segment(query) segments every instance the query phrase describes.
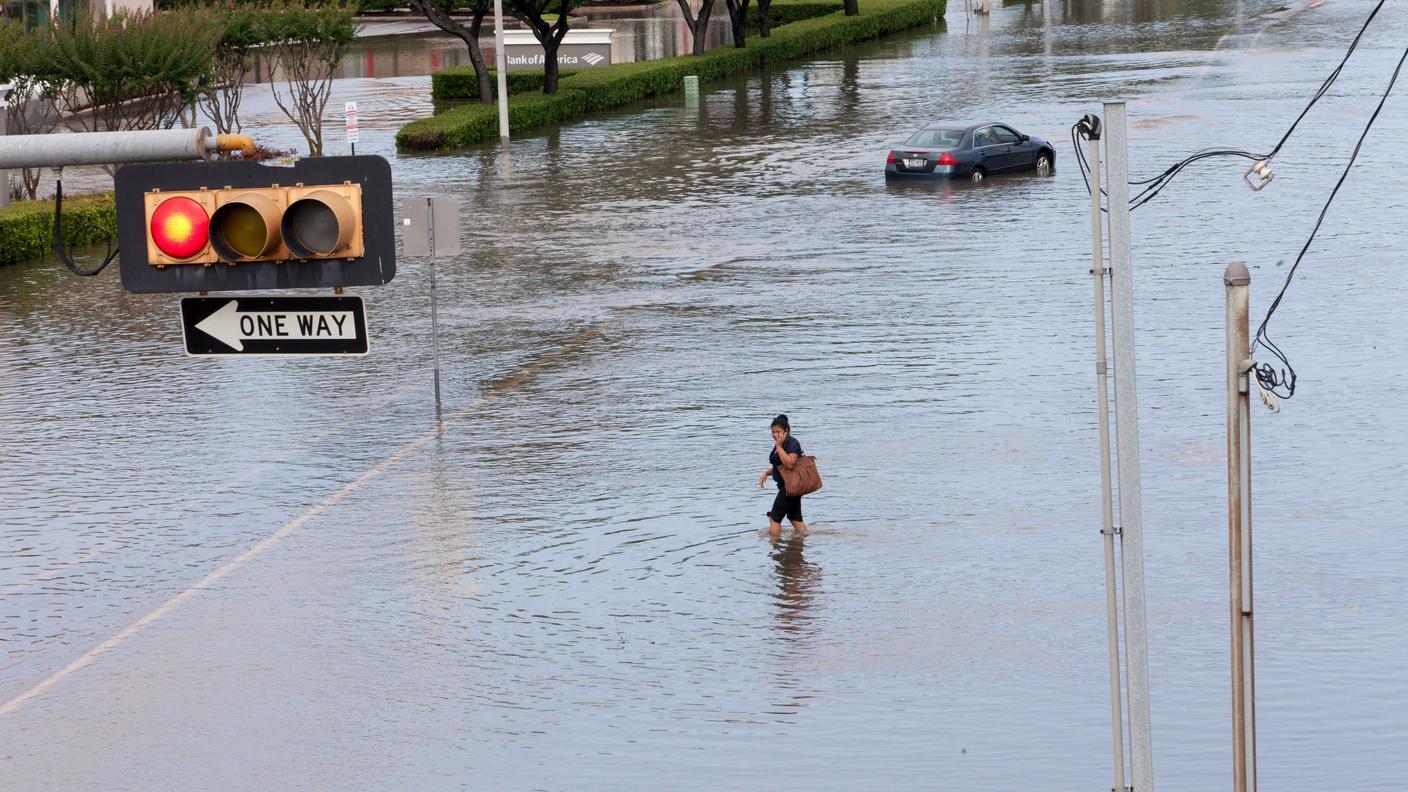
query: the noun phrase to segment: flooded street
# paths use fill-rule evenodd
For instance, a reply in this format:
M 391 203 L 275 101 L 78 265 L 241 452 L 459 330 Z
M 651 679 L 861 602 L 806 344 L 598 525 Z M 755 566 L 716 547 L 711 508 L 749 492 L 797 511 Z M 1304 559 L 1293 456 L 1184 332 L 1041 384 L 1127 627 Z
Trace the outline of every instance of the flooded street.
M 510 168 L 489 147 L 438 157 L 395 157 L 394 130 L 430 110 L 428 76 L 339 82 L 329 107 L 359 101 L 362 152 L 389 157 L 400 196 L 455 193 L 463 203 L 465 254 L 437 265 L 444 415 L 437 425 L 433 399 L 428 261 L 402 258 L 392 284 L 364 290 L 372 348 L 367 358 L 194 358 L 183 355 L 178 296 L 126 294 L 115 269 L 81 280 L 54 262 L 0 268 L 0 789 L 1106 789 L 1111 765 L 1087 195 L 1070 146 L 1070 125 L 1111 97 L 1129 101 L 1131 177 L 1146 178 L 1207 145 L 1268 151 L 1340 59 L 1370 7 L 1341 0 L 1268 19 L 1276 0 L 1009 4 L 971 21 L 956 2 L 943 25 L 704 88 L 698 110 L 672 98 L 517 139 Z M 1402 537 L 1408 376 L 1402 149 L 1408 114 L 1401 84 L 1384 109 L 1271 327 L 1302 379 L 1280 414 L 1254 413 L 1258 768 L 1263 790 L 1400 790 L 1407 775 L 1407 549 Z M 1243 159 L 1193 165 L 1132 219 L 1155 780 L 1161 792 L 1227 789 L 1230 769 L 1223 268 L 1241 258 L 1252 271 L 1252 327 L 1263 317 L 1384 89 L 1408 32 L 1408 13 L 1390 5 L 1274 164 L 1277 180 L 1259 194 L 1242 184 Z M 995 177 L 982 186 L 885 184 L 885 150 L 927 120 L 992 118 L 1057 144 L 1055 177 Z M 769 542 L 764 514 L 774 493 L 757 489 L 779 411 L 819 466 L 826 488 L 804 501 L 811 535 Z M 271 146 L 300 143 L 278 114 L 261 86 L 251 93 L 245 131 Z

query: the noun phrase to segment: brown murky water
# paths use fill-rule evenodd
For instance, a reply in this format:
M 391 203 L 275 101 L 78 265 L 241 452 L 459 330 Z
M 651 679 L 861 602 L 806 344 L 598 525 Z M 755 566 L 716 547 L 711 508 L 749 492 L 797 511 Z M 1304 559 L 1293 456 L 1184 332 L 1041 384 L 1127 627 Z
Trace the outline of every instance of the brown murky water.
M 510 170 L 491 150 L 393 160 L 400 195 L 455 192 L 464 203 L 466 254 L 438 266 L 446 420 L 434 433 L 426 262 L 404 259 L 392 285 L 367 292 L 373 350 L 366 359 L 216 360 L 183 356 L 176 297 L 126 295 L 113 272 L 82 282 L 49 262 L 0 271 L 0 708 L 82 658 L 82 665 L 0 715 L 0 785 L 6 789 L 385 788 L 564 789 L 1095 789 L 1109 785 L 1110 759 L 1088 263 L 1088 205 L 1066 131 L 1109 96 L 1130 100 L 1132 174 L 1149 175 L 1201 146 L 1269 147 L 1333 66 L 1368 8 L 1343 2 L 1266 20 L 1275 1 L 1010 4 L 979 22 L 952 8 L 946 25 L 710 87 L 697 111 L 672 100 L 585 120 L 517 141 Z M 1408 124 L 1391 98 L 1274 326 L 1303 380 L 1280 416 L 1255 415 L 1259 744 L 1263 789 L 1399 790 L 1407 773 L 1403 618 L 1408 565 L 1401 536 L 1408 413 L 1400 403 L 1408 276 L 1396 259 L 1405 183 L 1397 151 Z M 1234 258 L 1250 262 L 1255 318 L 1268 305 L 1387 81 L 1408 22 L 1391 7 L 1277 162 L 1277 181 L 1259 194 L 1241 185 L 1241 162 L 1194 166 L 1134 218 L 1155 773 L 1160 790 L 1225 789 L 1229 775 L 1221 271 Z M 992 179 L 986 186 L 886 186 L 879 173 L 886 147 L 926 119 L 996 117 L 1059 143 L 1055 177 Z M 805 505 L 813 534 L 772 543 L 760 528 L 772 494 L 756 490 L 772 414 L 786 411 L 827 482 Z M 364 151 L 392 156 L 394 128 L 429 109 L 424 76 L 347 80 L 333 101 L 359 100 Z M 254 97 L 249 121 L 264 141 L 294 145 L 267 101 Z

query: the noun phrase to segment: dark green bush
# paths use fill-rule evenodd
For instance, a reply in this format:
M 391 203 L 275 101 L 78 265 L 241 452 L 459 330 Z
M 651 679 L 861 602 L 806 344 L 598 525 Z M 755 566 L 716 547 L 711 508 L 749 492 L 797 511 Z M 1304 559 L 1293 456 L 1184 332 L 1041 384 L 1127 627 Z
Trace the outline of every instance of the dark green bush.
M 479 98 L 477 79 L 473 65 L 446 68 L 432 74 L 432 100 L 441 101 L 462 99 L 475 100 Z M 505 76 L 509 95 L 542 91 L 544 80 L 544 73 L 535 71 L 511 71 Z M 497 97 L 496 71 L 490 68 L 489 74 Z M 559 77 L 571 76 L 576 71 L 562 70 Z
M 425 150 L 462 147 L 498 138 L 498 113 L 496 105 L 472 104 L 454 108 L 438 115 L 409 124 L 397 132 L 397 146 L 402 149 Z M 509 105 L 509 123 L 512 130 L 526 129 L 573 120 L 586 111 L 585 99 L 580 92 L 564 91 L 551 95 L 536 93 L 523 94 L 512 99 Z
M 53 231 L 54 209 L 53 201 L 25 201 L 0 209 L 0 265 L 18 263 L 41 257 L 53 249 Z M 113 194 L 106 194 L 66 197 L 64 205 L 65 246 L 82 246 L 102 242 L 107 234 L 115 234 L 116 218 Z
M 819 16 L 823 16 L 842 10 L 843 6 L 839 3 L 816 3 L 798 2 L 794 3 L 776 2 L 770 8 L 770 18 L 772 28 Z M 750 30 L 758 30 L 760 21 L 760 16 L 755 5 L 748 8 L 748 26 Z
M 678 90 L 684 76 L 697 75 L 703 83 L 742 73 L 764 64 L 796 59 L 818 51 L 929 23 L 944 14 L 947 0 L 865 0 L 859 16 L 844 16 L 837 4 L 825 16 L 810 16 L 774 29 L 771 37 L 751 39 L 745 48 L 719 47 L 703 54 L 598 67 L 563 77 L 558 95 L 518 95 L 510 88 L 510 128 L 515 134 L 541 125 L 566 121 L 584 112 L 603 110 Z M 415 150 L 461 147 L 498 138 L 497 111 L 493 105 L 468 105 L 408 124 L 397 133 L 397 148 Z M 773 11 L 800 6 L 822 5 L 777 2 Z M 469 68 L 469 89 L 477 96 L 473 81 L 473 69 Z

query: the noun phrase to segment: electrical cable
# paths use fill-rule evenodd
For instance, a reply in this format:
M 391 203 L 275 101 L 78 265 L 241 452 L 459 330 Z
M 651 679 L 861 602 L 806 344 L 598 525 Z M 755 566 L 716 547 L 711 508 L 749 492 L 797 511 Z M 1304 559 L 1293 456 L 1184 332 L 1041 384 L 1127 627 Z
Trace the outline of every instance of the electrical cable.
M 1279 362 L 1282 368 L 1278 370 L 1269 363 L 1259 364 L 1254 368 L 1257 379 L 1262 388 L 1282 398 L 1289 398 L 1294 395 L 1296 375 L 1285 354 L 1270 338 L 1267 330 L 1268 324 L 1284 297 L 1297 270 L 1325 219 L 1331 206 L 1357 158 L 1369 132 L 1384 106 L 1408 58 L 1408 49 L 1406 47 L 1376 108 L 1366 124 L 1348 162 L 1325 203 L 1309 236 L 1290 269 L 1279 293 L 1270 306 L 1258 329 L 1252 344 L 1252 352 L 1259 345 L 1272 354 Z
M 80 276 L 88 277 L 97 275 L 113 261 L 119 252 L 117 247 L 112 244 L 113 238 L 111 234 L 105 235 L 108 251 L 106 256 L 96 268 L 89 270 L 81 269 L 69 254 L 63 242 L 62 223 L 62 203 L 63 199 L 62 182 L 62 169 L 58 169 L 56 183 L 54 230 L 55 249 L 62 263 L 72 272 Z M 102 228 L 92 221 L 81 221 L 77 227 L 81 230 L 87 227 Z
M 1204 159 L 1219 157 L 1239 157 L 1258 162 L 1268 162 L 1277 155 L 1309 112 L 1327 93 L 1340 76 L 1345 65 L 1357 48 L 1363 36 L 1384 5 L 1387 0 L 1379 0 L 1355 35 L 1341 60 L 1325 79 L 1312 97 L 1269 153 L 1261 154 L 1243 150 L 1210 148 L 1202 150 L 1171 166 L 1156 176 L 1141 180 L 1129 181 L 1129 185 L 1143 188 L 1130 199 L 1131 212 L 1152 200 L 1186 167 Z M 1076 145 L 1078 163 L 1085 167 L 1084 156 Z M 1074 146 L 1076 132 L 1073 126 L 1072 139 Z M 1091 189 L 1086 179 L 1087 193 Z

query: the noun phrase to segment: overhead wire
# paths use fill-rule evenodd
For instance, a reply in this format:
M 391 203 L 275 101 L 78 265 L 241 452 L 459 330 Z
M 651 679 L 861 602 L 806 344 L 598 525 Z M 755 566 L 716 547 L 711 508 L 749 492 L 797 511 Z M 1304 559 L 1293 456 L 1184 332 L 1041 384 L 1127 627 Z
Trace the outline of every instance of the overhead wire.
M 1352 40 L 1341 60 L 1320 85 L 1309 101 L 1275 145 L 1269 152 L 1263 154 L 1240 149 L 1222 148 L 1212 148 L 1201 150 L 1170 166 L 1157 175 L 1146 179 L 1128 181 L 1131 186 L 1143 188 L 1129 199 L 1131 210 L 1139 208 L 1153 199 L 1178 175 L 1187 167 L 1202 160 L 1221 157 L 1237 157 L 1259 162 L 1268 162 L 1275 158 L 1310 111 L 1327 93 L 1340 76 L 1347 62 L 1357 48 L 1364 34 L 1385 4 L 1386 0 L 1379 0 L 1369 14 Z M 1073 144 L 1088 194 L 1091 188 L 1085 175 L 1088 168 L 1084 155 L 1076 141 L 1077 129 L 1073 126 L 1071 131 Z
M 1379 102 L 1366 124 L 1346 165 L 1323 207 L 1310 234 L 1293 263 L 1277 296 L 1270 306 L 1258 329 L 1252 344 L 1252 352 L 1259 346 L 1272 354 L 1280 364 L 1279 369 L 1268 363 L 1258 364 L 1255 369 L 1256 378 L 1262 388 L 1282 398 L 1290 398 L 1295 392 L 1296 375 L 1286 355 L 1270 338 L 1267 327 L 1282 301 L 1297 270 L 1314 240 L 1324 221 L 1332 204 L 1355 162 L 1369 132 L 1384 106 L 1408 58 L 1408 48 L 1405 49 Z

